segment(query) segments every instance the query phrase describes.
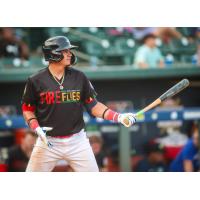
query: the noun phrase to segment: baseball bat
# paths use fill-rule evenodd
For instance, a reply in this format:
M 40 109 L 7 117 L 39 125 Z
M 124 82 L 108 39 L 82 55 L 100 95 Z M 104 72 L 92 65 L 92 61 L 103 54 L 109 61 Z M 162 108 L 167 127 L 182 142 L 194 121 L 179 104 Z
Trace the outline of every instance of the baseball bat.
M 154 101 L 150 104 L 141 110 L 136 113 L 135 116 L 137 117 L 142 114 L 143 114 L 149 110 L 159 105 L 162 101 L 175 95 L 184 89 L 189 86 L 189 80 L 187 79 L 183 79 L 164 93 Z

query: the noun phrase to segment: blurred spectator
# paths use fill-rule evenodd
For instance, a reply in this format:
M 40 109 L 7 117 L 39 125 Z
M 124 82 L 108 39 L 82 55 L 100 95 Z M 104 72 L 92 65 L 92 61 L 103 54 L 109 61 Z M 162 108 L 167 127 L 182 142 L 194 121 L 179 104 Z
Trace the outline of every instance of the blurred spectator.
M 135 60 L 134 62 L 136 69 L 137 67 L 142 68 L 149 68 L 164 67 L 164 60 L 160 50 L 156 47 L 156 37 L 152 34 L 148 34 L 150 35 L 146 35 L 143 40 L 143 45 L 138 48 L 135 54 Z
M 33 145 L 35 144 L 36 140 L 36 134 L 30 130 L 27 130 L 25 133 L 23 138 L 22 139 L 20 144 L 12 147 L 8 150 L 8 158 L 7 162 L 8 166 L 8 170 L 12 172 L 21 172 L 25 171 L 26 168 L 31 154 L 32 153 Z
M 184 123 L 180 120 L 172 120 L 174 121 L 168 120 L 170 121 L 158 121 L 157 125 L 160 129 L 160 133 L 163 135 L 160 137 L 155 139 L 155 143 L 156 142 L 160 144 L 164 147 L 165 153 L 164 155 L 169 164 L 177 155 L 181 150 L 185 144 L 186 144 L 188 139 L 187 135 L 181 132 L 181 128 L 183 124 Z M 176 109 L 177 111 L 183 108 L 183 107 L 180 103 L 180 99 L 176 98 L 169 98 L 162 102 L 161 106 L 155 109 L 158 111 L 174 111 L 174 116 L 172 117 L 176 117 L 177 113 L 176 114 Z
M 132 33 L 135 40 L 136 39 L 138 41 L 142 41 L 144 37 L 145 37 L 150 34 L 155 34 L 153 33 L 157 30 L 156 29 L 155 27 L 135 27 L 131 29 L 129 29 L 129 31 L 133 32 Z M 126 27 L 126 30 L 128 30 L 128 29 Z
M 9 116 L 7 110 L 7 108 L 2 108 L 4 107 L 0 106 L 0 117 L 8 117 Z
M 0 148 L 0 172 L 7 172 L 8 170 L 8 166 L 6 162 L 8 155 L 7 148 Z
M 199 65 L 200 67 L 200 41 L 198 41 L 197 50 L 197 65 Z
M 197 29 L 196 27 L 195 36 L 195 37 L 197 41 L 197 54 L 196 52 L 197 56 L 197 63 L 200 67 L 200 27 L 198 27 Z
M 21 40 L 15 36 L 15 30 L 12 28 L 1 28 L 0 31 L 0 59 L 1 57 L 12 58 L 19 58 L 23 60 L 28 60 L 29 56 L 29 50 L 27 45 Z
M 113 36 L 122 36 L 124 32 L 122 31 L 124 31 L 123 27 L 113 27 L 111 28 L 106 28 L 106 33 L 107 31 L 108 35 Z
M 119 154 L 119 146 L 116 144 L 115 144 L 111 146 L 108 151 L 107 164 L 108 173 L 109 172 L 119 172 L 121 171 L 120 167 Z
M 169 127 L 165 129 L 166 133 L 165 131 L 166 136 L 158 138 L 154 141 L 161 145 L 163 145 L 163 147 L 165 151 L 164 155 L 166 160 L 167 160 L 169 164 L 177 155 L 181 150 L 185 144 L 186 144 L 188 139 L 187 136 L 180 131 L 180 128 L 176 127 L 176 123 L 172 124 L 169 123 L 168 125 Z M 173 126 L 175 127 L 172 127 Z
M 158 144 L 153 142 L 149 142 L 149 143 L 145 145 L 146 158 L 145 156 L 144 159 L 140 160 L 136 166 L 135 169 L 136 172 L 162 172 L 167 171 L 167 166 L 165 163 L 164 157 L 163 154 L 163 150 L 162 146 Z
M 6 117 L 11 116 L 16 114 L 16 107 L 11 105 L 5 105 L 7 106 L 3 105 L 5 106 L 0 106 L 0 117 Z
M 188 140 L 187 144 L 185 145 L 181 151 L 177 156 L 174 161 L 173 160 L 170 166 L 170 171 L 177 172 L 189 172 L 198 171 L 200 166 L 199 163 L 199 132 L 196 124 L 193 125 L 195 126 L 192 138 Z
M 185 28 L 187 33 L 186 34 L 186 35 L 190 41 L 196 39 L 197 37 L 197 40 L 199 36 L 200 38 L 200 27 L 183 27 Z
M 196 39 L 200 40 L 200 27 L 197 27 L 195 33 L 195 35 Z
M 181 33 L 176 30 L 175 28 L 171 27 L 157 27 L 156 32 L 155 30 L 155 35 L 160 38 L 161 38 L 161 39 L 163 43 L 167 43 L 171 42 L 172 39 L 181 39 L 183 37 Z
M 163 43 L 169 43 L 173 38 L 180 39 L 182 38 L 182 34 L 175 29 L 176 28 L 168 27 L 135 27 L 133 28 L 132 29 L 132 33 L 134 38 L 139 41 L 143 40 L 147 35 L 152 34 L 157 37 L 161 39 Z M 130 32 L 130 27 L 129 30 Z
M 190 27 L 186 28 L 187 30 L 187 38 L 190 44 L 194 44 L 195 45 L 197 49 L 196 48 L 196 52 L 193 56 L 193 60 L 192 58 L 193 63 L 199 65 L 200 67 L 200 27 Z
M 101 137 L 94 135 L 92 136 L 90 136 L 89 139 L 90 143 L 96 159 L 97 163 L 98 166 L 100 171 L 104 171 L 108 170 L 106 168 L 106 158 L 104 153 L 102 149 L 103 141 Z

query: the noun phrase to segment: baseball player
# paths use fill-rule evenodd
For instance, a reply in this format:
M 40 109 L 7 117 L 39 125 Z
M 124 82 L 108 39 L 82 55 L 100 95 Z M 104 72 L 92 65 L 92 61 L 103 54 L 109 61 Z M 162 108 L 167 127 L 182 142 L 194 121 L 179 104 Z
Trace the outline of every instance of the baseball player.
M 45 60 L 49 62 L 48 67 L 41 70 L 36 74 L 29 77 L 27 81 L 22 99 L 22 108 L 24 118 L 31 129 L 34 130 L 39 137 L 36 142 L 26 170 L 30 172 L 35 171 L 45 172 L 52 171 L 58 161 L 63 159 L 67 161 L 73 169 L 73 170 L 79 172 L 88 171 L 99 172 L 97 164 L 84 128 L 85 126 L 83 116 L 84 107 L 93 116 L 121 123 L 128 128 L 136 121 L 133 113 L 120 114 L 110 109 L 96 99 L 97 94 L 92 85 L 85 75 L 82 72 L 72 68 L 76 61 L 76 56 L 71 50 L 78 47 L 71 44 L 67 37 L 61 36 L 56 36 L 45 41 L 42 49 L 44 54 Z

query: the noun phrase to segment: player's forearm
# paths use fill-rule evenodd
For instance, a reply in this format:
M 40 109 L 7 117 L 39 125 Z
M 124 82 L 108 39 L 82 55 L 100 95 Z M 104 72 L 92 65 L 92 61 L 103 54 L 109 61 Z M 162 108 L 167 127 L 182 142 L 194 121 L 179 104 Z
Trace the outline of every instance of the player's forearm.
M 28 122 L 28 120 L 32 118 L 36 118 L 35 113 L 30 111 L 23 111 L 23 115 L 26 122 Z
M 99 102 L 92 108 L 92 115 L 99 118 L 102 118 L 103 113 L 107 108 L 108 107 L 103 104 Z
M 134 123 L 136 122 L 136 121 L 135 117 L 133 113 L 127 113 L 121 114 L 110 109 L 102 103 L 98 102 L 92 109 L 91 111 L 92 111 L 93 116 L 105 119 L 106 120 L 112 121 L 115 122 L 122 123 L 124 126 L 129 127 Z
M 92 115 L 99 118 L 104 118 L 102 119 L 113 121 L 118 122 L 118 119 L 119 113 L 110 109 L 106 106 L 103 104 L 99 102 L 92 108 Z
M 36 117 L 34 112 L 30 111 L 23 111 L 23 115 L 25 120 L 31 129 L 35 130 L 38 126 L 39 128 L 39 125 Z
M 23 111 L 23 115 L 25 120 L 30 128 L 35 132 L 48 147 L 52 147 L 52 144 L 47 140 L 46 136 L 46 132 L 52 130 L 52 128 L 50 127 L 40 127 L 40 126 L 34 112 L 30 111 Z

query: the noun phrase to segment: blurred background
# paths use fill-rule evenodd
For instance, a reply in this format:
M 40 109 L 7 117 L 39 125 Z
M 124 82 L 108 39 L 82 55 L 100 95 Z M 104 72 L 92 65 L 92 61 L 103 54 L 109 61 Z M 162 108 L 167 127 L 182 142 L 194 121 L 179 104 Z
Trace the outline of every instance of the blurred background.
M 0 28 L 0 148 L 0 171 L 25 171 L 36 137 L 27 127 L 23 119 L 21 109 L 21 98 L 27 77 L 48 65 L 43 58 L 41 46 L 46 39 L 53 36 L 64 35 L 68 37 L 72 44 L 79 46 L 75 53 L 78 58 L 78 63 L 74 67 L 84 72 L 91 81 L 98 94 L 98 100 L 104 103 L 111 108 L 119 112 L 135 112 L 151 102 L 172 86 L 183 78 L 188 78 L 191 82 L 188 88 L 173 98 L 167 100 L 160 106 L 142 116 L 134 126 L 128 129 L 116 124 L 99 119 L 92 119 L 86 112 L 84 116 L 87 133 L 101 171 L 130 171 L 134 172 L 147 171 L 199 171 L 200 155 L 199 151 L 200 103 L 200 27 L 194 27 L 86 27 L 72 28 L 68 27 L 44 28 L 19 28 Z M 66 161 L 60 161 L 53 171 L 73 171 Z

